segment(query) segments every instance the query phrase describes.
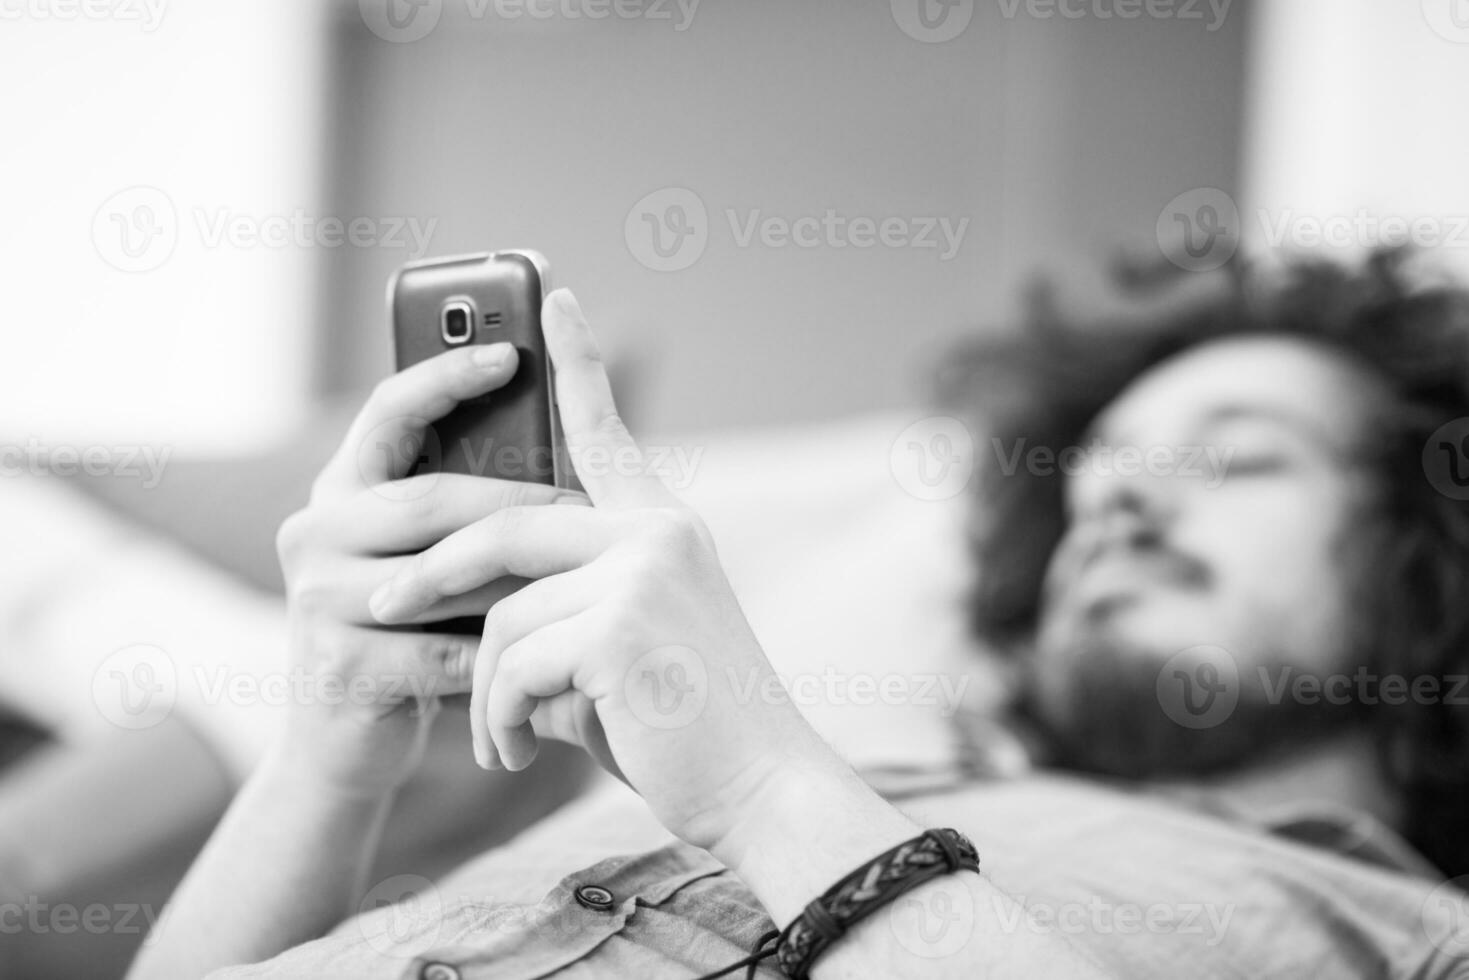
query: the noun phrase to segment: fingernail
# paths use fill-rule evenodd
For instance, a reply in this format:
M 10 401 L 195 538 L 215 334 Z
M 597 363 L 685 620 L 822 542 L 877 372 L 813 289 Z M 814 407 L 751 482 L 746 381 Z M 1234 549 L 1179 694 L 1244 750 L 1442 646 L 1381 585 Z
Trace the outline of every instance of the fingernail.
M 504 365 L 508 360 L 513 349 L 511 344 L 502 342 L 489 345 L 479 345 L 474 347 L 470 357 L 475 365 L 486 368 L 496 368 Z
M 569 288 L 562 287 L 554 291 L 554 295 L 557 308 L 564 314 L 571 317 L 581 317 L 581 309 L 578 302 Z
M 368 603 L 371 614 L 380 621 L 386 622 L 385 615 L 391 611 L 394 588 L 391 581 L 380 586 L 371 596 Z
M 562 505 L 591 507 L 592 503 L 587 495 L 579 493 L 570 492 L 561 494 L 554 498 L 552 503 L 556 505 Z
M 481 747 L 477 745 L 475 750 L 478 763 L 483 770 L 490 771 L 499 771 L 503 766 L 497 752 L 488 747 Z

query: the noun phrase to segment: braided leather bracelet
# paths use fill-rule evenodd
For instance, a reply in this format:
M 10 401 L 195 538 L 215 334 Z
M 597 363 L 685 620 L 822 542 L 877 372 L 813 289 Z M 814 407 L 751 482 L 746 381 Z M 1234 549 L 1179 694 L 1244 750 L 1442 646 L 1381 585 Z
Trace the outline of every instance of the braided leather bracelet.
M 781 968 L 792 980 L 805 980 L 814 961 L 853 926 L 903 894 L 939 876 L 962 870 L 979 871 L 979 857 L 972 843 L 956 829 L 932 829 L 893 848 L 850 873 L 812 902 L 781 933 L 771 932 L 761 937 L 754 953 L 744 959 L 698 980 L 723 976 L 745 966 L 752 977 L 760 960 L 773 955 Z M 777 938 L 779 944 L 773 949 L 764 949 Z
M 955 829 L 927 829 L 923 834 L 888 851 L 848 875 L 812 903 L 783 932 L 776 956 L 778 964 L 794 980 L 805 980 L 813 962 L 849 929 L 902 894 L 936 877 L 961 870 L 979 871 L 979 857 L 972 843 Z

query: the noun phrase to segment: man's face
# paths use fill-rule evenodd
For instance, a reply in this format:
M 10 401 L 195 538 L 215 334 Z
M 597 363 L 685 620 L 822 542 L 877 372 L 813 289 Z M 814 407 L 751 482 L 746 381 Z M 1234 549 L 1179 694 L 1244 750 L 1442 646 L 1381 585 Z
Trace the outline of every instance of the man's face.
M 1280 338 L 1238 338 L 1199 346 L 1144 373 L 1103 412 L 1083 447 L 1091 452 L 1067 480 L 1068 530 L 1048 566 L 1032 689 L 1037 710 L 1079 763 L 1129 776 L 1235 766 L 1291 735 L 1306 732 L 1322 715 L 1279 694 L 1281 678 L 1351 672 L 1361 653 L 1354 641 L 1351 581 L 1344 572 L 1341 545 L 1365 507 L 1368 485 L 1364 472 L 1351 462 L 1387 392 L 1370 372 L 1322 346 Z M 1210 687 L 1227 699 L 1224 712 L 1200 713 Z

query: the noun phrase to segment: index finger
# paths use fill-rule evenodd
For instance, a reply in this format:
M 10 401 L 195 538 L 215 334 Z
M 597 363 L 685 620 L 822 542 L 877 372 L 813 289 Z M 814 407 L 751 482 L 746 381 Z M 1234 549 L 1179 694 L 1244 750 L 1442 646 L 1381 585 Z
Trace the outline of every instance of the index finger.
M 354 420 L 344 440 L 317 480 L 315 492 L 349 493 L 406 476 L 420 455 L 429 424 L 447 415 L 462 402 L 504 386 L 515 374 L 519 356 L 511 343 L 459 347 L 412 365 L 380 382 Z
M 548 294 L 541 317 L 548 350 L 556 372 L 556 391 L 564 433 L 573 466 L 594 504 L 621 508 L 665 506 L 673 502 L 671 492 L 647 469 L 640 451 L 618 413 L 599 348 L 576 298 L 564 287 Z

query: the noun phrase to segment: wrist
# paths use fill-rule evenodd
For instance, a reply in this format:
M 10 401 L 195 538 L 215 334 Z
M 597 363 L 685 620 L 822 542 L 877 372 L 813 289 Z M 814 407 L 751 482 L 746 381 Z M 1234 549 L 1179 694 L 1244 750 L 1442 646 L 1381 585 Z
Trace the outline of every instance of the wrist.
M 281 737 L 265 754 L 256 771 L 257 780 L 268 784 L 275 790 L 348 805 L 374 805 L 391 803 L 405 777 L 387 777 L 366 767 L 354 765 L 348 760 L 314 749 L 304 750 L 291 739 Z
M 922 831 L 919 826 L 880 797 L 841 760 L 833 755 L 785 766 L 773 774 L 748 800 L 727 834 L 709 850 L 740 877 L 758 897 L 779 928 L 784 928 L 807 904 L 856 867 Z
M 390 797 L 411 777 L 423 757 L 439 707 L 435 700 L 419 705 L 409 703 L 394 705 L 389 711 L 365 705 L 350 705 L 346 710 L 326 711 L 307 705 L 288 716 L 270 755 L 283 776 L 321 782 L 323 789 L 345 797 Z

